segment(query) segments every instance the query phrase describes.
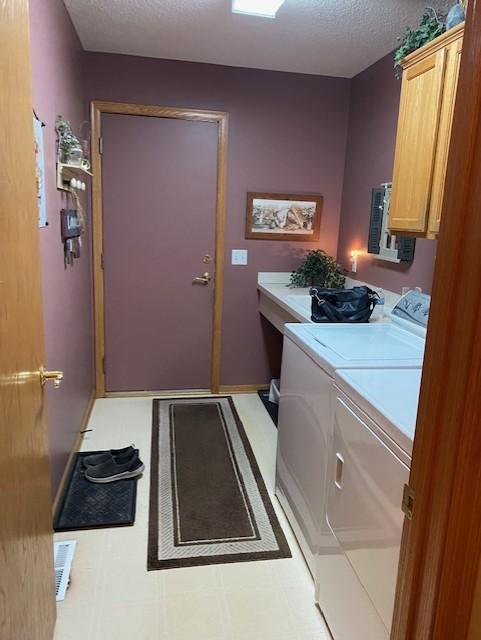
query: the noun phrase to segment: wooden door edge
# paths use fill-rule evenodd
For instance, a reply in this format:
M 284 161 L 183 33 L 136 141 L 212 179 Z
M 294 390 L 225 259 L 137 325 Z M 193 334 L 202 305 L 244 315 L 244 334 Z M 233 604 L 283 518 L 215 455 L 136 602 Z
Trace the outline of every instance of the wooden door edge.
M 106 397 L 105 370 L 105 297 L 102 254 L 104 233 L 103 223 L 102 172 L 101 147 L 101 115 L 105 113 L 181 119 L 217 123 L 218 127 L 215 228 L 215 269 L 211 361 L 211 393 L 218 393 L 220 386 L 221 356 L 225 228 L 225 218 L 227 190 L 228 112 L 163 106 L 99 101 L 93 100 L 91 104 L 91 121 L 92 191 L 92 216 L 93 238 L 92 256 L 94 289 L 94 330 L 96 398 Z
M 47 392 L 41 388 L 39 370 L 45 359 L 45 330 L 44 313 L 46 306 L 42 298 L 41 261 L 36 172 L 35 139 L 32 123 L 32 48 L 28 0 L 14 0 L 0 3 L 0 97 L 2 172 L 0 192 L 1 283 L 0 344 L 1 416 L 0 439 L 1 454 L 0 487 L 2 514 L 0 529 L 0 637 L 4 640 L 49 640 L 53 637 L 56 617 L 55 580 L 51 518 L 52 497 L 48 432 L 48 409 Z M 49 214 L 55 219 L 56 206 L 49 202 Z
M 220 116 L 218 128 L 217 184 L 216 207 L 215 246 L 215 268 L 212 342 L 211 371 L 211 387 L 212 393 L 218 393 L 220 385 L 221 361 L 221 348 L 223 299 L 224 257 L 225 235 L 225 217 L 227 193 L 227 161 L 228 139 L 228 114 L 224 113 Z
M 477 336 L 481 306 L 481 227 L 478 213 L 481 207 L 481 34 L 481 4 L 470 3 L 467 16 L 458 90 L 454 115 L 452 143 L 450 147 L 425 359 L 410 481 L 415 497 L 413 519 L 405 522 L 402 542 L 394 617 L 391 635 L 392 640 L 420 640 L 467 637 L 481 551 L 481 472 L 479 463 L 481 452 L 481 404 L 478 399 L 481 395 L 481 342 Z

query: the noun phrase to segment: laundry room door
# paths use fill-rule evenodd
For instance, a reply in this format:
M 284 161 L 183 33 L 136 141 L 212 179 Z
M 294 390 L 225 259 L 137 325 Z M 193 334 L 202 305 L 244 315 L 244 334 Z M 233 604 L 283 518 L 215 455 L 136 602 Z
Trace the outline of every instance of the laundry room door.
M 28 0 L 11 0 L 0 4 L 0 118 L 2 129 L 0 187 L 0 486 L 1 515 L 0 522 L 0 640 L 52 640 L 56 616 L 50 469 L 46 398 L 41 366 L 44 362 L 44 337 L 40 261 L 40 238 L 38 224 L 37 179 L 33 130 Z
M 213 316 L 218 127 L 216 123 L 169 118 L 113 114 L 102 114 L 102 131 L 104 312 L 105 316 L 105 368 L 107 392 L 210 389 Z

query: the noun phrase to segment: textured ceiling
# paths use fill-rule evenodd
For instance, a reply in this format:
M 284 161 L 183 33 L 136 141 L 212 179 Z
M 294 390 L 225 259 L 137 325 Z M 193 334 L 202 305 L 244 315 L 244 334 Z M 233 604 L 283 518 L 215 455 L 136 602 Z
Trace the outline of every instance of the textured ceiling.
M 427 0 L 286 0 L 274 20 L 231 13 L 231 0 L 64 0 L 85 49 L 96 51 L 285 71 L 348 77 L 352 77 L 395 48 L 397 36 L 407 24 L 417 24 Z

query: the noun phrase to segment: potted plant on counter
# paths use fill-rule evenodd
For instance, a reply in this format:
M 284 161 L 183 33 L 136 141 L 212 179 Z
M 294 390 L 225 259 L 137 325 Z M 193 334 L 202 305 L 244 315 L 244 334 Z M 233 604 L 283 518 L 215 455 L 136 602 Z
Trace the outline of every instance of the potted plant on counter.
M 291 274 L 289 287 L 309 287 L 316 286 L 334 289 L 343 288 L 345 284 L 345 273 L 343 269 L 334 259 L 321 249 L 315 249 L 307 252 L 303 263 Z

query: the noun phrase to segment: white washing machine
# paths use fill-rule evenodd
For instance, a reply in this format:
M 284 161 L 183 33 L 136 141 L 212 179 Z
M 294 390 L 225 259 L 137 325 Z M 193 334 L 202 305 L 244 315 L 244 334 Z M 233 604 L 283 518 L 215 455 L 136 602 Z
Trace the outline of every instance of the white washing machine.
M 363 369 L 336 372 L 333 399 L 333 441 L 328 467 L 328 494 L 326 510 L 326 523 L 320 543 L 316 577 L 316 600 L 321 608 L 335 640 L 388 640 L 390 635 L 403 522 L 401 506 L 404 483 L 408 482 L 421 378 L 421 369 L 397 369 L 381 370 Z
M 398 303 L 392 313 L 392 321 L 363 324 L 286 324 L 285 330 L 279 410 L 278 439 L 276 474 L 276 494 L 293 528 L 312 574 L 316 574 L 317 560 L 325 523 L 327 488 L 326 482 L 329 453 L 332 446 L 332 386 L 336 370 L 360 368 L 422 368 L 430 297 L 416 292 L 409 292 Z

